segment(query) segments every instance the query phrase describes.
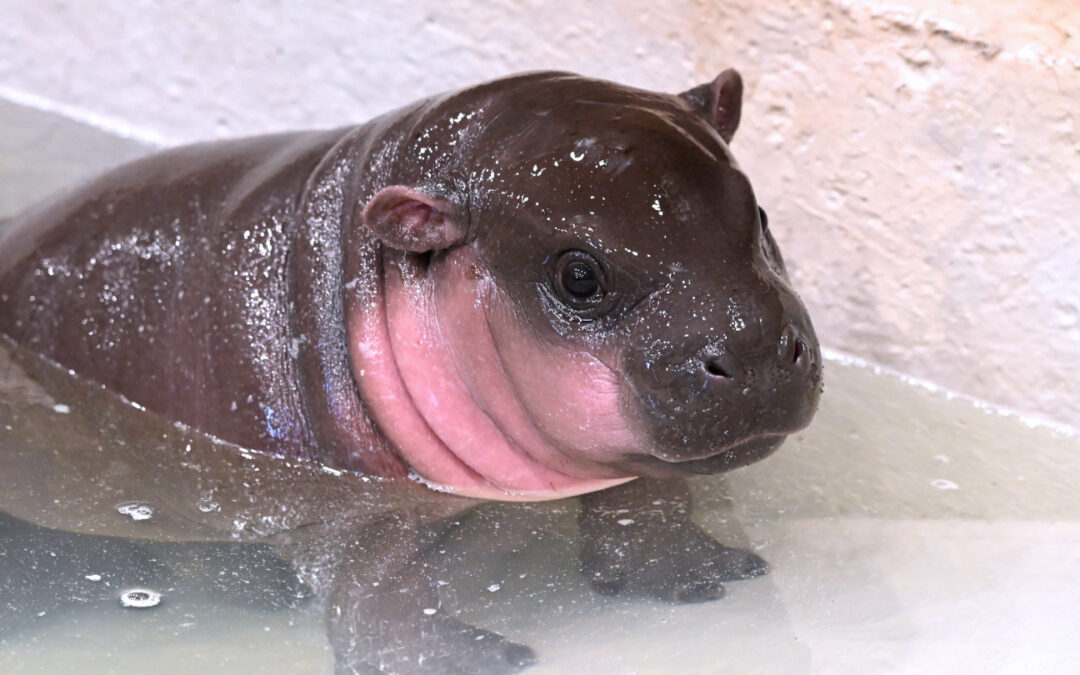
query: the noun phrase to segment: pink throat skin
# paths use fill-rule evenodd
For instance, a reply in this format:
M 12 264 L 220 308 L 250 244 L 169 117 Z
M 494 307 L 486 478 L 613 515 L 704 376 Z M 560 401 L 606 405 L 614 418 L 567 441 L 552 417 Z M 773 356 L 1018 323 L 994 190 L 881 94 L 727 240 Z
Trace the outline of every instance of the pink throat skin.
M 606 468 L 603 464 L 638 445 L 619 411 L 617 375 L 589 354 L 543 344 L 516 318 L 469 246 L 457 248 L 425 269 L 415 257 L 385 249 L 381 269 L 380 290 L 369 304 L 349 303 L 346 316 L 350 355 L 361 396 L 380 430 L 423 481 L 434 488 L 469 497 L 514 501 L 552 500 L 607 488 L 634 479 Z

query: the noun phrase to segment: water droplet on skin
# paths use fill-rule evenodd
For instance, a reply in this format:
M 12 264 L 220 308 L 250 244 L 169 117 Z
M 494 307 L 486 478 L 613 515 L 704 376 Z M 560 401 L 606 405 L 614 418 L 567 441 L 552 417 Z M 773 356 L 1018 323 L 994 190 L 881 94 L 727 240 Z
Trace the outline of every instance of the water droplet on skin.
M 433 615 L 437 612 L 437 608 L 425 608 L 424 610 L 423 608 L 423 613 L 428 616 Z
M 139 521 L 143 521 L 151 519 L 153 515 L 153 509 L 148 505 L 136 502 L 131 502 L 118 505 L 116 509 L 118 513 L 129 516 L 132 520 Z
M 123 607 L 140 609 L 156 607 L 161 601 L 161 594 L 155 591 L 147 589 L 130 589 L 123 592 L 120 597 L 120 602 Z
M 493 583 L 486 588 L 490 592 L 495 592 L 501 589 L 501 585 L 497 583 Z
M 635 522 L 634 519 L 628 518 L 620 519 L 616 521 L 619 525 L 623 526 L 627 526 L 631 525 Z
M 198 510 L 204 513 L 208 513 L 216 511 L 220 511 L 220 505 L 214 500 L 212 491 L 207 491 L 201 495 L 197 505 Z
M 54 411 L 61 414 L 67 414 L 71 412 L 71 408 L 64 404 L 57 404 L 53 406 Z
M 87 574 L 84 578 L 90 581 L 95 582 L 101 581 L 102 577 L 100 574 Z

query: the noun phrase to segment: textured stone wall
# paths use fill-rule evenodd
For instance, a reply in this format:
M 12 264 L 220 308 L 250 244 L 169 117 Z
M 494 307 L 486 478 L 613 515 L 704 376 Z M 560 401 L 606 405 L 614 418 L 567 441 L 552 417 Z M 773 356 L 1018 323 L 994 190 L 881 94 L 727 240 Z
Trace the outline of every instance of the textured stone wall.
M 835 0 L 548 2 L 537 1 L 352 3 L 341 0 L 236 3 L 204 0 L 177 5 L 132 0 L 69 4 L 42 0 L 7 0 L 0 9 L 0 97 L 49 109 L 123 134 L 162 144 L 299 127 L 328 126 L 357 121 L 423 95 L 522 70 L 556 67 L 672 92 L 706 80 L 728 64 L 740 68 L 748 82 L 744 124 L 732 147 L 754 183 L 825 344 L 967 394 L 1075 425 L 1080 424 L 1080 15 L 1077 3 L 1046 0 L 961 1 L 899 0 L 889 3 Z

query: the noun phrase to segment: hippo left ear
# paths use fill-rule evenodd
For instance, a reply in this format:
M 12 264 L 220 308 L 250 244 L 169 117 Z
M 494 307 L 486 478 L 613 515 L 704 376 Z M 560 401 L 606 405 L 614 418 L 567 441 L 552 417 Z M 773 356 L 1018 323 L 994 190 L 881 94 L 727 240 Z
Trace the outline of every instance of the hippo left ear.
M 726 142 L 730 143 L 739 124 L 741 113 L 743 86 L 742 78 L 733 68 L 722 72 L 714 81 L 683 92 L 680 96 L 691 104 L 719 133 Z
M 380 189 L 364 207 L 361 216 L 363 224 L 381 241 L 392 248 L 416 253 L 449 248 L 462 242 L 465 238 L 466 228 L 453 216 L 457 208 L 447 200 L 433 195 L 421 189 L 399 185 L 393 185 Z

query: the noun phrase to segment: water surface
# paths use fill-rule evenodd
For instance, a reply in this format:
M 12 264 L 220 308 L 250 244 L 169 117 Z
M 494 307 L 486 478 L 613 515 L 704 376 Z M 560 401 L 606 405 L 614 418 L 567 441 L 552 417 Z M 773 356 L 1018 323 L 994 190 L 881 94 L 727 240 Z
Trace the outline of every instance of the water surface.
M 997 672 L 1066 671 L 1080 666 L 1080 576 L 1076 571 L 1080 553 L 1080 441 L 1066 430 L 1036 425 L 850 362 L 829 362 L 827 392 L 813 427 L 791 439 L 773 458 L 726 475 L 693 479 L 697 522 L 724 543 L 751 547 L 772 564 L 766 577 L 726 584 L 727 596 L 715 602 L 687 605 L 595 594 L 577 570 L 576 503 L 483 504 L 430 495 L 417 485 L 388 485 L 306 464 L 242 452 L 128 405 L 57 369 L 34 371 L 16 358 L 0 368 L 0 469 L 5 477 L 0 496 L 1 509 L 55 530 L 18 531 L 6 520 L 0 556 L 23 555 L 26 541 L 39 548 L 35 562 L 52 581 L 1 605 L 12 622 L 0 620 L 1 672 L 134 672 L 332 673 L 333 659 L 314 592 L 330 549 L 301 557 L 302 585 L 269 545 L 315 550 L 339 524 L 421 513 L 417 527 L 442 522 L 423 567 L 439 597 L 437 609 L 531 646 L 540 658 L 532 674 L 573 672 L 586 663 L 596 673 L 954 672 L 963 668 Z M 162 592 L 161 605 L 143 610 L 121 608 L 118 593 L 134 584 Z M 138 521 L 132 505 L 148 507 L 152 517 Z

